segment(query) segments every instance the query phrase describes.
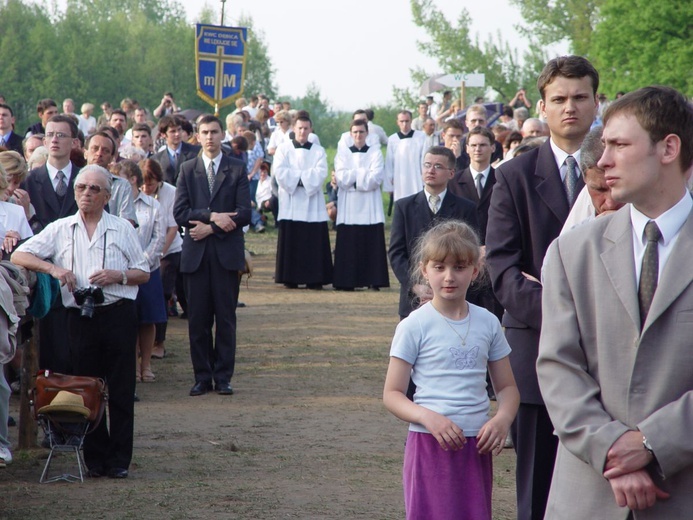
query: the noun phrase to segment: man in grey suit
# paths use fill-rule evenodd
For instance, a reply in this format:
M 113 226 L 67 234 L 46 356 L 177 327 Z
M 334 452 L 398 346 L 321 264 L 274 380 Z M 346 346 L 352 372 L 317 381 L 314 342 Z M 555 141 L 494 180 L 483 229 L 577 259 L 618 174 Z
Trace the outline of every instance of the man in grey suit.
M 199 121 L 198 139 L 202 144 L 203 152 L 201 156 L 182 164 L 174 205 L 174 216 L 177 223 L 186 229 L 181 254 L 180 271 L 183 275 L 187 303 L 190 349 L 196 384 L 190 390 L 190 396 L 203 395 L 214 388 L 218 394 L 230 396 L 233 392 L 230 382 L 234 371 L 236 343 L 236 311 L 239 289 L 239 272 L 245 266 L 243 226 L 250 222 L 250 194 L 245 163 L 228 157 L 221 152 L 223 129 L 221 121 L 210 114 Z
M 693 450 L 690 443 L 693 426 L 693 356 L 690 349 L 693 332 L 693 272 L 690 261 L 693 248 L 693 202 L 685 184 L 693 162 L 693 108 L 682 94 L 667 87 L 647 87 L 618 98 L 603 114 L 605 151 L 599 163 L 615 201 L 632 204 L 563 235 L 549 248 L 544 275 L 543 308 L 551 318 L 543 321 L 537 367 L 541 389 L 560 442 L 546 515 L 553 520 L 596 518 L 604 520 L 689 518 L 693 509 Z
M 545 144 L 498 167 L 489 210 L 486 240 L 488 266 L 495 294 L 505 310 L 502 322 L 512 351 L 510 359 L 521 397 L 521 404 L 511 431 L 517 456 L 516 479 L 519 520 L 539 520 L 543 518 L 556 453 L 557 441 L 538 387 L 535 367 L 542 319 L 540 273 L 545 253 L 549 245 L 559 234 L 577 194 L 585 186 L 578 168 L 580 146 L 596 115 L 599 78 L 597 71 L 586 59 L 577 56 L 555 58 L 547 63 L 538 80 L 538 88 L 541 95 L 540 107 L 550 129 L 551 137 Z

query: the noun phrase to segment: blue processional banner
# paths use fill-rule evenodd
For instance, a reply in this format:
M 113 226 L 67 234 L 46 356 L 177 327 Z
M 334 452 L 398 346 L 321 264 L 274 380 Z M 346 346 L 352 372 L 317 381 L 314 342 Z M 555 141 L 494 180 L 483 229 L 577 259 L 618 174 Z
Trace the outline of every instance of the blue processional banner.
M 246 52 L 247 28 L 217 26 L 204 24 L 196 24 L 196 68 L 197 92 L 199 96 L 216 109 L 231 104 L 242 95 L 246 69 Z

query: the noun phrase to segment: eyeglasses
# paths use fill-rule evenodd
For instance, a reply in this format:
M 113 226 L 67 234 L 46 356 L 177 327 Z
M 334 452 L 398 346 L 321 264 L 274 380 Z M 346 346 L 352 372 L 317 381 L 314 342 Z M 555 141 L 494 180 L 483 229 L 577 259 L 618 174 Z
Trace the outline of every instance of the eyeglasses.
M 54 137 L 60 139 L 71 138 L 73 137 L 69 134 L 64 133 L 60 132 L 47 132 L 45 135 L 45 139 L 50 140 Z
M 434 171 L 438 172 L 446 170 L 450 170 L 450 168 L 446 167 L 443 164 L 437 163 L 424 162 L 423 165 L 424 169 L 427 170 L 433 169 Z
M 104 188 L 100 187 L 102 186 L 91 184 L 87 185 L 87 184 L 80 183 L 74 185 L 74 188 L 77 193 L 82 193 L 88 189 L 90 193 L 99 194 Z

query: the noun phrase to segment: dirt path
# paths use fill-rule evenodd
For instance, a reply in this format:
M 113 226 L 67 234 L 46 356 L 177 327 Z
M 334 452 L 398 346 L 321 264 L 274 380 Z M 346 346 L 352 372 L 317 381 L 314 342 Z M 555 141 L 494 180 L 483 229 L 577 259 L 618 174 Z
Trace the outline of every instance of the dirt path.
M 255 253 L 256 274 L 241 291 L 241 299 L 248 307 L 238 310 L 239 343 L 233 397 L 210 395 L 192 398 L 187 393 L 193 382 L 187 346 L 187 322 L 173 317 L 169 325 L 168 357 L 153 364 L 158 382 L 138 385 L 141 402 L 136 404 L 135 451 L 129 479 L 120 481 L 106 479 L 88 480 L 81 484 L 38 484 L 46 450 L 15 453 L 15 463 L 0 472 L 0 519 L 48 518 L 83 519 L 270 519 L 285 518 L 308 519 L 395 519 L 404 517 L 401 487 L 401 464 L 406 425 L 385 412 L 380 399 L 391 337 L 397 322 L 398 286 L 393 276 L 391 290 L 352 292 L 286 290 L 273 284 L 274 234 L 249 236 L 248 245 Z M 494 519 L 514 519 L 514 454 L 507 452 L 496 459 L 495 475 Z M 17 417 L 18 399 L 13 395 L 10 411 Z M 11 435 L 16 444 L 16 428 L 11 428 Z

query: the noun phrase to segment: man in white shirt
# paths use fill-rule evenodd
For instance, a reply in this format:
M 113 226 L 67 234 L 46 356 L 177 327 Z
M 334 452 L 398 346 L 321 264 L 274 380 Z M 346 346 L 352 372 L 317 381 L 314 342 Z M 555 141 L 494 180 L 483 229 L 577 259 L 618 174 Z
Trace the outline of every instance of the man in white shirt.
M 273 173 L 279 187 L 278 237 L 275 282 L 282 283 L 288 288 L 296 288 L 303 283 L 310 289 L 322 289 L 323 285 L 332 283 L 333 269 L 330 243 L 327 224 L 328 219 L 323 191 L 323 187 L 327 174 L 327 164 L 325 151 L 320 145 L 309 142 L 309 136 L 312 130 L 312 122 L 306 115 L 299 115 L 294 124 L 293 130 L 295 138 L 278 146 L 274 156 Z
M 614 214 L 578 228 L 555 241 L 547 253 L 542 304 L 544 312 L 537 365 L 540 387 L 560 444 L 545 517 L 557 520 L 583 518 L 622 519 L 687 517 L 693 506 L 693 455 L 690 448 L 690 414 L 693 383 L 689 362 L 691 358 L 691 310 L 693 306 L 693 272 L 690 268 L 690 253 L 693 248 L 693 202 L 685 184 L 693 161 L 693 108 L 684 95 L 668 87 L 653 86 L 640 89 L 615 100 L 604 113 L 604 153 L 599 162 L 614 200 L 628 204 Z
M 425 136 L 422 132 L 412 129 L 412 113 L 407 110 L 401 110 L 397 116 L 397 123 L 400 130 L 390 136 L 388 140 L 385 167 L 385 181 L 383 185 L 384 191 L 392 193 L 395 200 L 418 193 L 423 187 L 421 166 L 423 162 Z
M 381 146 L 387 146 L 388 137 L 383 128 L 379 125 L 373 122 L 374 116 L 374 111 L 371 109 L 365 109 L 364 112 L 368 120 L 368 125 L 369 135 L 375 135 L 377 136 Z
M 104 211 L 110 195 L 110 173 L 99 165 L 89 165 L 79 173 L 74 183 L 75 197 L 79 210 L 77 214 L 57 220 L 19 247 L 12 256 L 12 262 L 27 269 L 48 274 L 60 282 L 63 303 L 67 309 L 67 321 L 63 323 L 62 334 L 69 336 L 74 374 L 101 377 L 109 383 L 108 422 L 105 413 L 98 427 L 86 437 L 84 443 L 84 457 L 92 477 L 127 478 L 133 450 L 134 424 L 135 363 L 137 323 L 135 305 L 138 286 L 149 279 L 148 265 L 134 228 L 127 222 Z M 92 307 L 88 306 L 88 294 L 92 297 Z

